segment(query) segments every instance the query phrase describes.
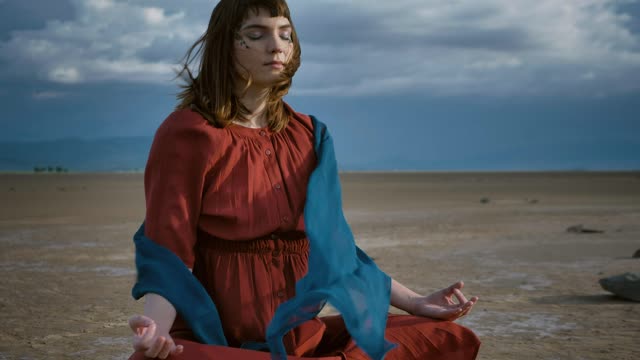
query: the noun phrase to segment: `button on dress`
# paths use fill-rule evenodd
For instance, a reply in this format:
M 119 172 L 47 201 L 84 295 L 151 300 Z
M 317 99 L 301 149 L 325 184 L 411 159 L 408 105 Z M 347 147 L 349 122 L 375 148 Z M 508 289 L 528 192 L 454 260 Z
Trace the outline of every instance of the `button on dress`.
M 229 346 L 238 347 L 245 342 L 264 342 L 266 329 L 278 306 L 295 295 L 295 283 L 306 274 L 309 244 L 305 234 L 303 213 L 309 176 L 316 166 L 312 122 L 309 116 L 298 113 L 285 104 L 290 114 L 287 126 L 277 133 L 267 128 L 250 128 L 234 124 L 226 128 L 215 128 L 196 112 L 189 109 L 176 110 L 161 124 L 156 133 L 145 171 L 145 190 L 146 202 L 145 235 L 175 253 L 193 272 L 216 304 Z M 400 346 L 386 354 L 386 359 L 421 359 L 426 358 L 473 359 L 478 351 L 479 341 L 471 331 L 454 323 L 410 316 L 389 315 L 386 338 Z M 311 319 L 287 334 L 284 339 L 287 352 L 293 356 L 311 357 L 330 356 L 349 359 L 367 359 L 350 338 L 339 316 Z M 210 354 L 213 360 L 220 348 L 195 343 L 187 326 L 178 315 L 171 331 L 172 337 L 185 344 L 185 353 L 177 358 L 187 358 L 189 354 Z M 254 359 L 256 352 L 238 350 L 237 358 Z M 131 359 L 143 359 L 143 354 L 135 353 Z

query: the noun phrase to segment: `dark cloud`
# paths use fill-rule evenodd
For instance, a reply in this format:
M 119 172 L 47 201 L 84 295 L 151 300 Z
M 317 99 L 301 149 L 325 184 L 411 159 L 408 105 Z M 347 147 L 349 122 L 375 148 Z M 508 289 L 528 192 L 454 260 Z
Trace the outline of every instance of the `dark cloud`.
M 368 46 L 395 50 L 418 46 L 430 46 L 475 49 L 485 49 L 501 51 L 519 51 L 539 45 L 524 28 L 515 24 L 487 27 L 474 24 L 471 20 L 498 13 L 491 6 L 458 11 L 448 19 L 435 23 L 413 23 L 409 28 L 402 17 L 412 17 L 407 12 L 387 19 L 379 14 L 366 12 L 361 9 L 348 7 L 341 8 L 341 12 L 336 12 L 330 7 L 322 7 L 315 5 L 301 11 L 294 20 L 301 38 L 305 42 L 321 45 L 346 46 Z M 311 17 L 322 20 L 312 21 Z
M 629 21 L 625 24 L 627 29 L 636 35 L 640 35 L 640 1 L 630 1 L 628 2 L 623 2 L 619 3 L 617 9 L 619 14 L 623 14 L 629 16 Z
M 303 65 L 296 77 L 294 92 L 327 94 L 338 93 L 357 95 L 396 92 L 425 92 L 435 94 L 479 93 L 483 94 L 544 93 L 551 89 L 559 93 L 597 94 L 630 91 L 640 86 L 640 38 L 634 28 L 637 23 L 639 2 L 604 0 L 585 6 L 583 0 L 540 0 L 535 2 L 510 0 L 463 0 L 452 2 L 429 0 L 400 0 L 389 2 L 318 0 L 290 0 L 293 18 L 303 45 Z M 47 2 L 26 1 L 32 9 L 23 24 L 39 22 L 40 28 L 26 31 L 16 25 L 9 39 L 0 43 L 0 77 L 9 78 L 29 77 L 58 84 L 74 84 L 110 82 L 166 83 L 174 76 L 173 68 L 206 27 L 214 2 L 203 0 L 178 1 L 162 0 L 120 1 L 110 0 L 73 0 L 73 10 L 69 11 L 67 2 L 50 15 L 67 14 L 64 20 L 46 22 L 42 13 L 54 5 Z M 25 5 L 12 5 L 10 14 L 29 7 Z
M 507 52 L 529 50 L 540 45 L 523 28 L 511 27 L 506 27 L 494 29 L 482 29 L 467 27 L 454 27 L 456 28 L 442 29 L 435 33 L 424 35 L 421 42 L 423 46 L 453 47 L 469 49 L 482 49 Z
M 0 2 L 0 41 L 5 41 L 9 39 L 12 31 L 18 30 L 41 29 L 45 27 L 47 21 L 55 19 L 63 21 L 75 19 L 75 9 L 69 0 L 64 0 L 46 1 L 40 0 L 6 0 Z

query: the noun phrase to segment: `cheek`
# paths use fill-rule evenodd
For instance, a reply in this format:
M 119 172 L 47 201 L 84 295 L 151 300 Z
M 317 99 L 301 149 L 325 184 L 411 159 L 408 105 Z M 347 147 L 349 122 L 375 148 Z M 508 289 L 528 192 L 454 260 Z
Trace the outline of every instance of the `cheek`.
M 294 45 L 293 43 L 289 43 L 285 50 L 285 52 L 287 59 L 290 59 L 292 57 L 294 50 Z
M 236 63 L 243 66 L 247 68 L 251 68 L 256 58 L 251 49 L 240 48 L 236 48 L 235 51 L 235 55 Z

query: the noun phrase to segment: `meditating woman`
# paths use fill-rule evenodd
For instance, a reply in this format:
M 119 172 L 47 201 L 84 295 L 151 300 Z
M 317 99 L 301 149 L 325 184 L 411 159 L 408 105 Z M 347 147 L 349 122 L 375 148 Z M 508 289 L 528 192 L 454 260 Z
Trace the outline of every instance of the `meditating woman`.
M 206 32 L 187 52 L 182 73 L 187 82 L 179 96 L 179 105 L 157 129 L 145 171 L 146 217 L 135 237 L 138 278 L 132 292 L 135 298 L 145 297 L 144 314 L 130 317 L 135 352 L 130 359 L 267 359 L 272 358 L 385 359 L 475 359 L 480 342 L 472 332 L 452 321 L 470 312 L 478 297 L 466 298 L 461 291 L 462 281 L 423 297 L 387 276 L 356 244 L 342 211 L 340 187 L 332 141 L 325 125 L 316 118 L 294 111 L 283 99 L 300 64 L 300 44 L 285 0 L 221 0 L 214 9 Z M 329 301 L 341 315 L 318 317 L 320 310 Z M 388 315 L 389 304 L 411 315 Z M 195 73 L 188 66 L 197 58 L 200 64 Z

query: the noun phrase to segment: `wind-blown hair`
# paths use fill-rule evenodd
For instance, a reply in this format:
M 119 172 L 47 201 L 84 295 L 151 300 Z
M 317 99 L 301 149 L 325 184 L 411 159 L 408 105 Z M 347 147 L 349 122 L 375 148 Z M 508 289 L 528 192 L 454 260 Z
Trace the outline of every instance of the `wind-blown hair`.
M 270 129 L 276 132 L 284 128 L 289 120 L 289 113 L 282 100 L 289 90 L 294 75 L 300 65 L 301 52 L 298 38 L 290 16 L 290 12 L 286 0 L 221 0 L 214 8 L 206 31 L 189 49 L 181 62 L 181 68 L 176 75 L 185 81 L 179 94 L 176 109 L 191 108 L 198 112 L 213 125 L 220 128 L 228 126 L 233 119 L 245 120 L 250 111 L 240 103 L 239 98 L 234 94 L 235 80 L 240 81 L 248 75 L 246 89 L 250 86 L 252 80 L 250 74 L 238 74 L 234 65 L 236 61 L 233 50 L 235 36 L 241 25 L 252 10 L 256 15 L 260 9 L 266 9 L 272 17 L 282 16 L 288 19 L 292 27 L 291 32 L 293 51 L 290 58 L 282 72 L 281 80 L 271 87 L 267 96 L 266 115 Z M 189 65 L 197 59 L 199 60 L 199 67 L 196 76 L 191 70 Z

